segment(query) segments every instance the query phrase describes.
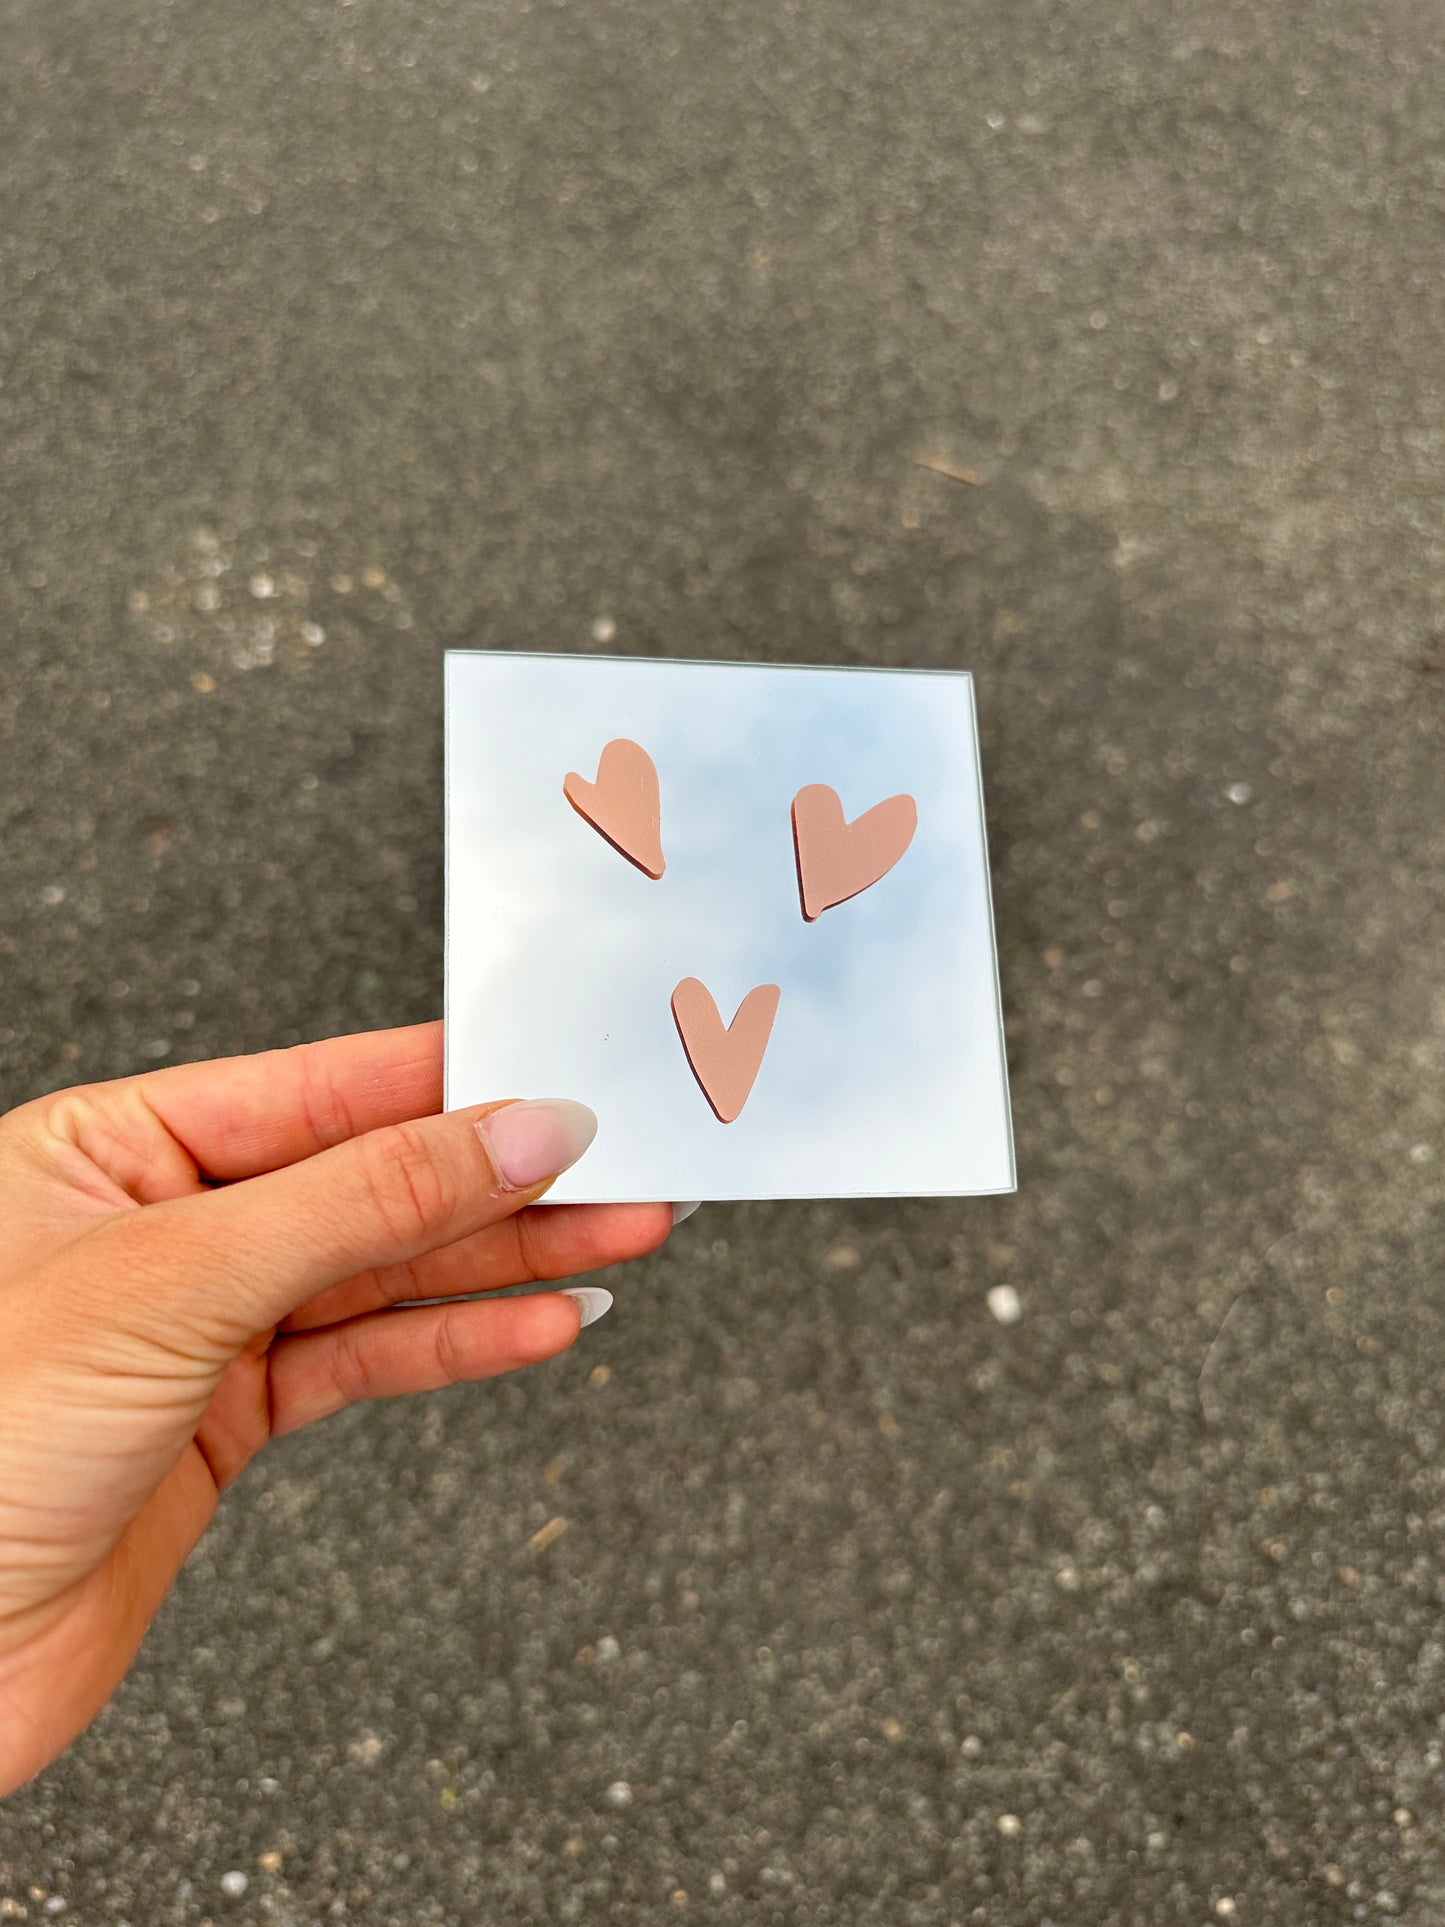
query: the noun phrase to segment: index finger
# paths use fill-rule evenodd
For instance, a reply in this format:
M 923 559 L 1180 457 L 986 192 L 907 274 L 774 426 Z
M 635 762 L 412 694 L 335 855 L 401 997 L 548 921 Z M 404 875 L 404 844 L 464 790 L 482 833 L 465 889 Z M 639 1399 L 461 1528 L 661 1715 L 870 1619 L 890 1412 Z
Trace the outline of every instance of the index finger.
M 156 1070 L 134 1080 L 139 1095 L 190 1155 L 203 1176 L 229 1181 L 274 1171 L 373 1130 L 434 1114 L 442 1109 L 442 1023 L 438 1021 L 409 1027 L 345 1036 L 263 1053 Z

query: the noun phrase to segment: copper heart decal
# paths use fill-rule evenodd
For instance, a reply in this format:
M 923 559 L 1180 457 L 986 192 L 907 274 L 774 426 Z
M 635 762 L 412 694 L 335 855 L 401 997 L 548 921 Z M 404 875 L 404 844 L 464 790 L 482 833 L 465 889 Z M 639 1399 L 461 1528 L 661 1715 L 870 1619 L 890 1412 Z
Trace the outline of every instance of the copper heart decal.
M 824 911 L 863 892 L 883 878 L 906 853 L 917 828 L 917 808 L 912 795 L 900 794 L 887 798 L 848 824 L 837 792 L 825 784 L 811 784 L 799 790 L 792 803 L 792 819 L 803 916 L 814 922 Z
M 698 978 L 686 978 L 677 985 L 671 998 L 674 1018 L 693 1072 L 720 1123 L 734 1122 L 748 1100 L 768 1044 L 780 997 L 778 985 L 762 985 L 751 990 L 740 1005 L 730 1026 L 724 1028 L 714 998 Z
M 595 784 L 570 771 L 564 782 L 564 793 L 571 806 L 625 857 L 654 880 L 661 878 L 666 868 L 660 835 L 660 799 L 658 775 L 652 759 L 640 745 L 628 739 L 614 739 L 602 751 Z

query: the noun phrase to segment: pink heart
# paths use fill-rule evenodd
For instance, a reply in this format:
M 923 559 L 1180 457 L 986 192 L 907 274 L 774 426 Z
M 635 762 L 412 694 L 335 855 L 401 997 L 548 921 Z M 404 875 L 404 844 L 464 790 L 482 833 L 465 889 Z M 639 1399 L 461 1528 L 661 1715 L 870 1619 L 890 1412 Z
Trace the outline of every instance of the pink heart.
M 697 978 L 685 978 L 675 988 L 671 1002 L 677 1029 L 695 1076 L 720 1122 L 733 1123 L 748 1100 L 768 1044 L 781 995 L 778 985 L 761 985 L 748 992 L 729 1027 L 724 1028 L 713 996 Z
M 657 769 L 647 752 L 630 739 L 614 739 L 602 751 L 595 784 L 572 772 L 565 777 L 564 794 L 573 808 L 624 856 L 654 880 L 661 878 L 666 868 L 660 837 L 660 796 Z
M 886 798 L 848 824 L 837 792 L 825 784 L 811 784 L 799 790 L 792 803 L 792 819 L 803 916 L 814 922 L 824 911 L 863 892 L 884 877 L 906 853 L 917 828 L 917 807 L 908 793 Z

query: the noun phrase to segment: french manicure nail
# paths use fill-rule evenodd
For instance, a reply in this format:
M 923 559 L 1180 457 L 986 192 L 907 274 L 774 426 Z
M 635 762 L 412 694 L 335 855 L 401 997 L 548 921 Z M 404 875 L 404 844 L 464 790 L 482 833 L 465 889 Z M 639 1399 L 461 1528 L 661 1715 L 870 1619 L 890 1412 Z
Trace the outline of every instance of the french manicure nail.
M 587 1106 L 570 1100 L 552 1099 L 511 1103 L 480 1120 L 476 1126 L 504 1188 L 515 1190 L 527 1189 L 559 1174 L 575 1163 L 592 1143 L 598 1128 L 596 1115 Z
M 673 1203 L 673 1222 L 674 1228 L 693 1214 L 700 1206 L 700 1201 Z
M 560 1294 L 573 1300 L 578 1306 L 580 1314 L 580 1329 L 584 1329 L 602 1318 L 611 1308 L 614 1302 L 613 1294 L 604 1288 L 593 1286 L 567 1289 Z

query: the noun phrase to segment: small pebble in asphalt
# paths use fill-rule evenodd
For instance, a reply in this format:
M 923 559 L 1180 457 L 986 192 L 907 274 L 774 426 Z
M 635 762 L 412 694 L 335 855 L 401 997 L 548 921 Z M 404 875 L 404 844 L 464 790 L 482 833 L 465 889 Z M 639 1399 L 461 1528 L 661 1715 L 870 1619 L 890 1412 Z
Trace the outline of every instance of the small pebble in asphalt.
M 1009 1325 L 1018 1322 L 1022 1315 L 1022 1304 L 1018 1293 L 1012 1286 L 1000 1285 L 989 1290 L 986 1300 L 989 1311 L 1000 1324 Z

